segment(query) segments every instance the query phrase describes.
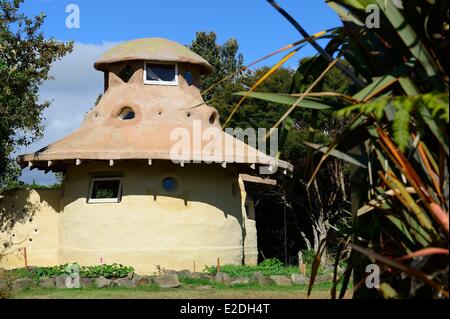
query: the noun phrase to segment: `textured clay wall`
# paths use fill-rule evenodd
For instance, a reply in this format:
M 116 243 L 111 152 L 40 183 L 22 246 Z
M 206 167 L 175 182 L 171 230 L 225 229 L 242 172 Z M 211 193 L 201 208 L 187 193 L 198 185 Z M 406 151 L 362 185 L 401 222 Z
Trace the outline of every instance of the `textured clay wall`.
M 243 199 L 245 195 L 242 182 L 238 181 L 237 174 L 218 165 L 186 165 L 181 167 L 170 162 L 156 161 L 151 166 L 143 162 L 117 162 L 111 167 L 105 162 L 94 164 L 84 163 L 69 169 L 62 190 L 22 190 L 7 194 L 1 201 L 0 206 L 7 208 L 13 205 L 21 211 L 24 207 L 33 206 L 35 212 L 32 218 L 24 218 L 7 234 L 2 232 L 1 237 L 14 235 L 17 242 L 23 242 L 15 247 L 13 253 L 0 263 L 0 267 L 11 268 L 24 266 L 23 256 L 16 250 L 20 247 L 27 247 L 28 265 L 53 265 L 76 261 L 82 265 L 92 265 L 115 262 L 133 266 L 139 273 L 151 273 L 157 270 L 156 265 L 168 269 L 188 269 L 202 271 L 205 265 L 215 265 L 219 256 L 222 264 L 251 264 L 257 262 L 256 229 L 254 220 L 247 219 Z M 122 200 L 118 203 L 86 203 L 92 177 L 123 176 Z M 178 187 L 172 192 L 165 191 L 161 183 L 165 177 L 174 177 Z M 64 209 L 58 214 L 60 201 Z
M 256 237 L 250 240 L 248 236 L 256 236 L 254 224 L 249 223 L 245 232 L 245 214 L 242 210 L 241 193 L 237 175 L 219 166 L 205 165 L 188 165 L 181 167 L 172 163 L 159 161 L 150 166 L 143 162 L 132 165 L 116 162 L 112 168 L 105 163 L 93 165 L 87 164 L 76 166 L 69 170 L 65 181 L 64 208 L 60 221 L 59 244 L 59 259 L 61 263 L 75 261 L 85 265 L 116 262 L 134 266 L 139 272 L 148 273 L 155 271 L 157 265 L 169 269 L 193 269 L 195 262 L 197 272 L 203 270 L 205 265 L 215 265 L 219 256 L 222 264 L 241 264 L 243 260 L 243 243 L 246 235 L 245 242 L 256 244 Z M 123 195 L 120 203 L 105 203 L 87 204 L 90 181 L 93 176 L 115 176 L 123 176 Z M 168 192 L 163 189 L 162 182 L 165 177 L 174 177 L 177 182 L 177 189 L 173 192 Z
M 0 206 L 1 214 L 0 216 L 1 226 L 9 225 L 13 221 L 18 221 L 10 231 L 2 230 L 0 234 L 0 243 L 7 241 L 13 243 L 12 247 L 5 251 L 6 255 L 0 262 L 0 267 L 9 268 L 24 267 L 25 263 L 24 252 L 23 248 L 26 248 L 27 259 L 28 265 L 36 265 L 49 266 L 58 264 L 57 255 L 57 249 L 58 245 L 57 240 L 59 211 L 62 191 L 59 189 L 38 189 L 34 190 L 17 190 L 6 192 L 0 200 Z

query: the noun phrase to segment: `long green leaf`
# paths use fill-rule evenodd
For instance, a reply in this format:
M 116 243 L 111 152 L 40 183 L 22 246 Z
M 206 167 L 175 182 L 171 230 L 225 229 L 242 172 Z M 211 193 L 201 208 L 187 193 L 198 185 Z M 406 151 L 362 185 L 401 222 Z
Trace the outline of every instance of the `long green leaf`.
M 410 275 L 425 283 L 426 283 L 440 292 L 441 292 L 444 297 L 448 298 L 449 294 L 440 284 L 431 279 L 424 273 L 402 263 L 382 255 L 375 252 L 354 244 L 349 245 L 356 251 L 369 257 L 373 258 L 381 263 L 394 268 L 400 271 Z
M 328 1 L 327 4 L 329 6 L 338 13 L 339 16 L 341 20 L 346 21 L 350 21 L 354 23 L 359 26 L 364 26 L 365 24 L 358 17 L 354 15 L 351 11 L 347 10 L 339 4 L 333 1 Z
M 288 105 L 293 105 L 298 99 L 298 97 L 293 96 L 285 94 L 275 93 L 252 92 L 247 94 L 244 92 L 238 92 L 234 95 L 244 96 L 245 94 L 249 98 L 254 98 L 266 101 Z M 312 99 L 304 98 L 299 104 L 300 107 L 311 109 L 322 110 L 326 110 L 333 109 L 332 105 L 328 105 Z
M 424 104 L 418 104 L 418 109 L 420 113 L 423 120 L 435 136 L 445 151 L 445 152 L 448 157 L 449 153 L 448 138 L 446 137 L 445 132 L 443 129 L 438 126 L 431 113 L 428 109 Z
M 401 12 L 391 1 L 381 0 L 377 0 L 377 5 L 381 8 L 388 19 L 412 54 L 422 65 L 428 75 L 433 79 L 437 89 L 443 89 L 443 84 L 435 78 L 437 77 L 438 71 L 431 55 L 424 44 L 420 40 L 413 28 L 409 25 Z
M 342 2 L 353 7 L 353 8 L 361 10 L 365 10 L 369 5 L 377 3 L 376 2 L 376 0 L 343 0 Z
M 319 247 L 311 267 L 311 273 L 307 296 L 309 297 L 311 293 L 314 283 L 320 264 L 321 258 L 326 246 L 326 240 L 324 239 L 319 243 Z
M 332 149 L 329 153 L 332 156 L 347 162 L 363 168 L 367 168 L 367 166 L 361 162 L 361 161 L 354 157 L 346 153 L 340 151 L 336 149 Z M 323 153 L 327 153 L 329 149 L 329 147 L 324 145 L 317 144 L 308 142 L 304 142 L 306 145 Z
M 413 68 L 415 64 L 414 58 L 406 63 L 393 71 L 381 77 L 376 79 L 370 84 L 353 96 L 357 100 L 362 101 L 366 101 L 377 95 L 394 83 L 396 82 L 403 76 L 410 72 Z

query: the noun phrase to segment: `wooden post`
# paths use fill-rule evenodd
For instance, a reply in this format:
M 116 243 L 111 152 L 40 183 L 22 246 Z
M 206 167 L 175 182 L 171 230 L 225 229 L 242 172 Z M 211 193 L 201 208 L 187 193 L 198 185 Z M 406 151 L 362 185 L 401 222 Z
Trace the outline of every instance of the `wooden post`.
M 220 272 L 220 257 L 217 257 L 217 272 Z
M 306 266 L 303 262 L 300 266 L 300 272 L 302 275 L 306 275 Z
M 25 268 L 28 269 L 27 254 L 26 247 L 22 247 L 24 248 L 19 248 L 20 253 L 24 256 L 24 258 Z
M 303 275 L 307 274 L 306 273 L 306 266 L 303 262 L 303 258 L 302 254 L 303 255 L 301 251 L 299 251 L 298 254 L 298 259 L 299 273 Z
M 27 249 L 28 248 L 24 247 L 24 256 L 25 264 L 25 268 L 28 269 L 27 254 Z

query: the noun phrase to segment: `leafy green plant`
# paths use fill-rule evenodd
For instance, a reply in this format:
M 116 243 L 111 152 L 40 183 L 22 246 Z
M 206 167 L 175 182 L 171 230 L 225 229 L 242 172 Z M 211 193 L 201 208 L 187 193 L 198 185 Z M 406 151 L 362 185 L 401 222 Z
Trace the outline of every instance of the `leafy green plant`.
M 221 272 L 227 273 L 231 276 L 239 277 L 240 276 L 248 277 L 252 276 L 256 272 L 261 272 L 264 276 L 279 275 L 289 275 L 300 272 L 298 266 L 286 266 L 279 260 L 274 258 L 272 259 L 267 259 L 257 265 L 224 265 L 219 268 Z M 217 274 L 217 267 L 213 266 L 209 267 L 207 266 L 204 271 L 211 274 Z M 322 267 L 319 272 L 321 273 L 323 272 Z
M 2 283 L 0 286 L 0 300 L 2 299 L 6 299 L 10 297 L 12 292 L 11 281 L 11 275 L 7 274 L 7 272 L 2 269 L 0 269 L 0 280 Z
M 105 264 L 93 266 L 80 266 L 80 276 L 90 278 L 95 278 L 101 276 L 108 278 L 121 278 L 125 277 L 130 273 L 134 273 L 134 268 L 130 266 L 125 266 L 121 264 L 114 263 L 110 265 Z M 61 275 L 67 274 L 67 268 L 69 264 L 66 264 L 54 266 L 46 267 L 40 267 L 20 268 L 9 271 L 11 275 L 17 278 L 30 278 L 37 282 L 38 282 L 40 278 L 47 277 L 55 277 Z
M 114 264 L 110 265 L 102 264 L 104 265 L 90 266 L 85 266 L 81 267 L 80 274 L 81 276 L 91 278 L 102 276 L 108 278 L 119 278 L 126 277 L 130 273 L 134 272 L 134 268 L 132 267 L 114 263 Z
M 306 68 L 299 69 L 305 79 L 311 76 L 316 80 L 310 85 L 298 84 L 300 94 L 284 97 L 270 93 L 258 94 L 247 92 L 243 96 L 292 105 L 273 127 L 287 123 L 292 112 L 297 108 L 311 109 L 311 114 L 317 114 L 328 106 L 349 120 L 340 134 L 325 145 L 316 145 L 314 132 L 306 140 L 308 147 L 321 157 L 308 156 L 305 173 L 304 181 L 307 189 L 318 189 L 317 181 L 324 166 L 332 156 L 353 164 L 350 177 L 352 188 L 352 225 L 334 237 L 325 236 L 320 241 L 311 272 L 310 293 L 320 266 L 320 262 L 329 245 L 337 246 L 333 286 L 330 295 L 336 299 L 338 283 L 343 285 L 339 297 L 343 297 L 353 274 L 356 298 L 363 297 L 407 298 L 411 297 L 448 298 L 449 246 L 449 176 L 447 167 L 449 158 L 448 113 L 449 79 L 448 73 L 449 31 L 449 2 L 444 0 L 427 1 L 343 0 L 326 0 L 327 4 L 336 11 L 343 24 L 327 33 L 329 41 L 324 49 L 304 29 L 300 24 L 273 0 L 267 0 L 318 52 Z M 337 92 L 320 92 L 322 78 L 334 68 L 340 71 L 357 87 L 357 92 L 348 96 L 339 95 L 340 104 L 330 103 L 329 96 L 338 96 Z M 378 290 L 369 290 L 364 286 L 366 264 L 375 263 L 381 268 L 381 284 Z M 367 5 L 376 5 L 380 10 L 380 28 L 366 28 Z M 337 267 L 343 259 L 348 261 L 345 273 L 338 277 Z M 323 105 L 320 110 L 311 107 L 310 99 Z M 312 115 L 311 126 L 313 132 L 315 121 Z
M 39 267 L 35 270 L 35 274 L 36 276 L 41 278 L 44 277 L 55 277 L 59 275 L 63 274 L 66 272 L 65 270 L 68 264 L 64 264 L 66 265 L 62 265 L 50 267 Z
M 39 88 L 45 81 L 50 79 L 49 71 L 52 64 L 63 56 L 72 51 L 73 42 L 64 43 L 51 38 L 47 39 L 42 32 L 42 27 L 46 17 L 42 13 L 36 16 L 28 16 L 23 13 L 22 6 L 24 0 L 0 0 L 0 6 L 0 136 L 0 191 L 2 191 L 20 186 L 18 179 L 20 175 L 20 170 L 12 158 L 16 147 L 26 146 L 40 138 L 43 132 L 42 115 L 45 109 L 50 105 L 49 101 L 42 100 L 38 94 Z
M 314 258 L 316 254 L 316 252 L 312 250 L 303 250 L 302 253 L 303 263 L 308 265 L 312 265 Z

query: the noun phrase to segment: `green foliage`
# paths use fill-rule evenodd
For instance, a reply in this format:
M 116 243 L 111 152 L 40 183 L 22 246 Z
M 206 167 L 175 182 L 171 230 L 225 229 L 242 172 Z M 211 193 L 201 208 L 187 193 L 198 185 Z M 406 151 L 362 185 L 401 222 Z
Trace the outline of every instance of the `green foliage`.
M 251 277 L 254 273 L 260 271 L 264 276 L 279 275 L 289 275 L 299 272 L 298 266 L 286 266 L 279 260 L 275 258 L 267 259 L 257 265 L 225 265 L 221 266 L 220 271 L 236 277 L 240 276 Z M 206 266 L 204 271 L 211 274 L 217 274 L 217 266 L 212 266 L 210 267 Z
M 284 105 L 268 100 L 257 100 L 253 98 L 247 98 L 245 102 L 232 119 L 229 125 L 230 127 L 253 128 L 271 128 L 275 123 L 276 119 L 281 116 L 288 106 Z M 293 74 L 292 70 L 285 68 L 279 68 L 265 81 L 258 87 L 258 93 L 254 94 L 273 92 L 281 94 L 288 94 Z M 245 72 L 240 79 L 242 87 L 239 91 L 243 91 L 247 88 L 250 87 L 269 70 L 269 67 L 261 67 L 254 70 Z M 231 107 L 225 110 L 222 109 L 222 118 L 227 118 L 230 113 Z
M 11 280 L 11 276 L 8 275 L 7 272 L 2 269 L 0 269 L 0 281 L 3 281 L 7 284 L 0 286 L 0 300 L 10 298 L 12 294 Z
M 16 147 L 27 145 L 34 141 L 41 136 L 43 130 L 42 123 L 42 112 L 50 105 L 48 101 L 40 102 L 38 92 L 40 85 L 49 78 L 48 72 L 52 63 L 72 51 L 72 43 L 64 43 L 51 39 L 45 39 L 43 33 L 39 31 L 45 19 L 43 14 L 30 18 L 19 12 L 23 0 L 0 0 L 0 191 L 15 187 L 19 171 L 11 156 Z
M 93 278 L 97 277 L 102 276 L 106 278 L 119 278 L 126 277 L 130 273 L 134 272 L 134 268 L 130 266 L 126 266 L 119 264 L 113 263 L 115 264 L 109 265 L 104 264 L 95 266 L 82 266 L 80 271 L 80 275 L 84 277 Z
M 217 43 L 217 36 L 215 32 L 196 32 L 196 38 L 187 47 L 204 58 L 212 65 L 213 69 L 211 73 L 202 76 L 201 81 L 201 90 L 207 89 L 212 85 L 218 82 L 230 74 L 237 74 L 229 80 L 204 93 L 204 99 L 207 101 L 219 98 L 213 106 L 219 105 L 224 102 L 228 101 L 234 89 L 233 88 L 236 81 L 240 75 L 239 71 L 243 65 L 243 55 L 238 52 L 239 48 L 238 42 L 234 39 L 229 39 L 221 45 Z
M 408 145 L 410 137 L 410 125 L 414 115 L 413 112 L 418 110 L 423 106 L 429 110 L 432 118 L 427 120 L 432 120 L 440 126 L 449 124 L 449 97 L 445 94 L 435 92 L 431 92 L 426 94 L 413 96 L 390 96 L 386 95 L 374 99 L 367 103 L 359 103 L 343 108 L 337 112 L 338 115 L 345 116 L 349 116 L 357 112 L 372 116 L 378 121 L 386 120 L 392 123 L 392 132 L 394 140 L 397 144 L 401 151 L 404 151 Z M 388 118 L 392 112 L 394 117 Z
M 43 267 L 39 267 L 30 271 L 26 269 L 20 269 L 22 277 L 33 277 L 38 278 L 51 277 L 55 277 L 66 273 L 66 267 L 69 265 L 67 264 L 63 265 L 55 266 Z
M 302 252 L 303 256 L 302 254 L 303 259 L 303 263 L 306 264 L 312 265 L 316 254 L 316 252 L 312 250 L 303 250 Z
M 393 1 L 374 0 L 381 12 L 380 28 L 369 29 L 357 21 L 364 21 L 367 15 L 364 9 L 368 1 L 335 0 L 327 3 L 341 15 L 343 27 L 335 30 L 330 42 L 337 46 L 349 64 L 352 72 L 366 80 L 359 92 L 343 105 L 338 113 L 355 119 L 330 144 L 331 149 L 336 148 L 369 159 L 371 170 L 354 170 L 352 179 L 359 185 L 352 190 L 353 218 L 351 231 L 339 241 L 339 249 L 352 249 L 348 270 L 353 270 L 356 282 L 366 277 L 365 266 L 375 260 L 382 268 L 380 294 L 384 297 L 448 298 L 448 212 L 449 208 L 448 175 L 448 103 L 449 89 L 448 72 L 449 2 L 444 0 L 428 1 L 412 0 L 402 2 L 402 7 L 395 5 Z M 362 287 L 355 291 L 355 296 L 365 298 L 374 297 L 378 294 Z M 314 70 L 316 74 L 324 71 L 324 66 L 317 65 Z M 344 291 L 350 277 L 344 279 Z M 364 149 L 355 149 L 360 145 L 365 145 Z M 338 258 L 347 258 L 338 253 Z M 423 255 L 419 259 L 415 254 Z
M 34 179 L 33 182 L 30 184 L 25 184 L 25 183 L 19 188 L 37 189 L 56 189 L 61 187 L 61 183 L 58 182 L 53 184 L 47 185 L 36 183 Z
M 340 110 L 337 115 L 345 116 L 342 121 L 328 111 L 308 110 L 300 106 L 296 109 L 310 114 L 305 123 L 296 122 L 296 113 L 282 114 L 291 116 L 289 127 L 308 127 L 309 131 L 306 140 L 309 146 L 324 154 L 318 157 L 307 151 L 305 174 L 308 203 L 305 210 L 316 225 L 318 220 L 325 220 L 323 212 L 328 210 L 324 205 L 324 195 L 333 188 L 332 179 L 324 180 L 324 167 L 331 167 L 329 156 L 353 162 L 357 157 L 370 164 L 351 169 L 352 191 L 352 227 L 345 226 L 343 231 L 327 233 L 315 258 L 318 262 L 325 255 L 329 245 L 334 245 L 337 266 L 343 260 L 349 261 L 346 275 L 342 277 L 342 298 L 353 272 L 356 283 L 366 278 L 365 266 L 375 260 L 382 266 L 382 283 L 378 292 L 361 287 L 355 291 L 355 297 L 372 298 L 379 292 L 382 296 L 448 298 L 448 213 L 449 209 L 448 172 L 448 112 L 449 78 L 448 73 L 449 3 L 445 0 L 428 1 L 340 0 L 326 0 L 327 4 L 341 16 L 342 25 L 327 34 L 329 41 L 324 49 L 313 40 L 313 44 L 319 53 L 314 57 L 302 60 L 293 80 L 293 92 L 303 93 L 310 88 L 310 84 L 327 70 L 331 85 L 327 87 L 324 79 L 313 89 L 319 102 Z M 367 4 L 377 4 L 381 12 L 379 28 L 367 28 L 364 23 L 367 17 Z M 332 139 L 326 148 L 317 147 L 316 139 L 322 127 L 321 116 L 329 127 L 340 127 L 329 134 Z M 269 2 L 306 38 L 306 33 L 299 23 L 272 1 Z M 332 57 L 342 57 L 334 69 L 328 70 Z M 347 199 L 344 192 L 344 200 L 334 207 L 344 212 Z M 335 229 L 339 220 L 327 220 Z M 297 196 L 301 197 L 302 188 L 296 188 Z M 313 275 L 319 266 L 317 261 L 313 267 Z M 336 297 L 336 281 L 331 296 Z M 340 174 L 330 174 L 341 180 Z
M 134 268 L 130 266 L 126 266 L 119 264 L 114 263 L 109 265 L 105 264 L 93 266 L 80 266 L 80 277 L 95 278 L 101 276 L 108 278 L 121 278 L 125 277 L 130 273 L 134 273 Z M 42 267 L 19 268 L 10 271 L 11 275 L 16 278 L 31 278 L 38 282 L 40 278 L 47 277 L 55 277 L 61 275 L 67 274 L 68 263 L 62 265 Z
M 97 189 L 95 194 L 95 198 L 112 198 L 114 194 L 114 191 L 111 189 L 106 188 L 104 189 Z

